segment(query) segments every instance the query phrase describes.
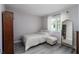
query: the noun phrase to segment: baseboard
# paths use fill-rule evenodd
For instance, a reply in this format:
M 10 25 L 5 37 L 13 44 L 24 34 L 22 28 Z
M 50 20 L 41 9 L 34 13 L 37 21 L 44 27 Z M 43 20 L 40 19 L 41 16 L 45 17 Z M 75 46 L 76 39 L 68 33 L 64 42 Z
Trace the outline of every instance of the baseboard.
M 0 54 L 2 54 L 2 50 L 0 48 Z
M 20 43 L 22 41 L 20 40 L 14 40 L 14 43 Z

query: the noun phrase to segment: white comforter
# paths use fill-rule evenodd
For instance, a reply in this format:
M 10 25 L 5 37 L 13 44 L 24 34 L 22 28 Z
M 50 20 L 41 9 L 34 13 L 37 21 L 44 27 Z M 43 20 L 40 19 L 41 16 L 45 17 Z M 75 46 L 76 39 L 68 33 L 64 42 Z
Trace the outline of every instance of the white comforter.
M 48 35 L 44 33 L 39 33 L 41 34 L 31 34 L 22 36 L 24 37 L 24 40 L 23 40 L 25 44 L 25 50 L 26 50 L 31 47 L 37 45 L 46 41 L 45 37 L 48 36 Z

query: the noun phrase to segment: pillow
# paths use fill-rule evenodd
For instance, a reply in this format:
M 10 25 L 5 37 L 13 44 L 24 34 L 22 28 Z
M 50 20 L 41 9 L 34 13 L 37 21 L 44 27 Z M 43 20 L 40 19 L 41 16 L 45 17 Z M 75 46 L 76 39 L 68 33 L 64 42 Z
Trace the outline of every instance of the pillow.
M 49 35 L 49 32 L 45 31 L 41 31 L 42 32 L 38 32 L 40 33 L 38 34 Z
M 39 32 L 50 32 L 47 30 L 42 30 Z

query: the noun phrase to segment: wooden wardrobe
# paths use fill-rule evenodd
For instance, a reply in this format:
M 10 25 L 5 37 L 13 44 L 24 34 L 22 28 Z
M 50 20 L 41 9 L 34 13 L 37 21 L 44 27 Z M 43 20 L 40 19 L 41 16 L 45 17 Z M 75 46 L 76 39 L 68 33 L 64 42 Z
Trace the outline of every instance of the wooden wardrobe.
M 14 52 L 14 46 L 13 41 L 14 43 L 13 38 L 13 12 L 8 11 L 4 11 L 2 14 L 2 34 L 3 38 L 2 36 L 3 40 L 2 39 L 3 45 L 2 43 L 3 46 L 3 54 L 13 54 Z
M 79 31 L 77 31 L 76 34 L 76 40 L 77 38 L 76 43 L 76 53 L 79 54 Z

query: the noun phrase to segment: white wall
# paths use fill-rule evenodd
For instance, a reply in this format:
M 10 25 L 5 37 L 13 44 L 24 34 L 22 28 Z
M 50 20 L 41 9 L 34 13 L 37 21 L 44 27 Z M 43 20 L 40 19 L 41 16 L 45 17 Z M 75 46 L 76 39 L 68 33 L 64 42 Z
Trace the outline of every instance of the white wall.
M 33 33 L 38 32 L 41 28 L 41 17 L 31 15 L 23 14 L 18 12 L 14 12 L 14 40 L 15 42 L 19 42 L 21 40 L 19 40 L 21 35 L 23 35 L 29 33 Z
M 79 4 L 78 7 L 78 23 L 77 28 L 78 26 L 78 32 L 79 30 Z
M 47 25 L 48 27 L 47 20 L 47 16 L 43 16 L 41 17 L 42 21 L 42 28 L 40 29 L 44 30 L 47 30 Z
M 0 53 L 2 53 L 2 10 L 3 12 L 5 8 L 3 4 L 2 6 L 0 3 Z

